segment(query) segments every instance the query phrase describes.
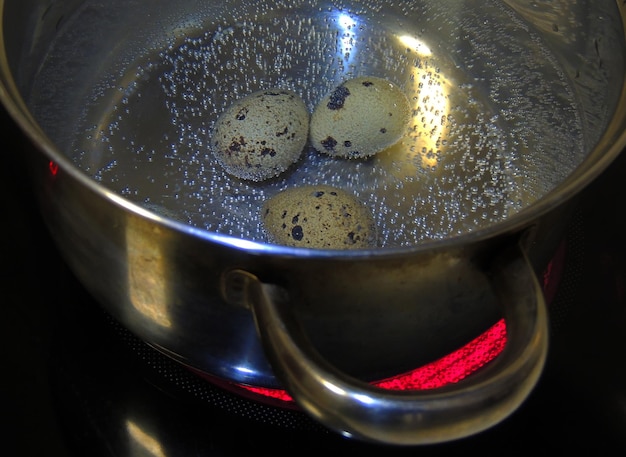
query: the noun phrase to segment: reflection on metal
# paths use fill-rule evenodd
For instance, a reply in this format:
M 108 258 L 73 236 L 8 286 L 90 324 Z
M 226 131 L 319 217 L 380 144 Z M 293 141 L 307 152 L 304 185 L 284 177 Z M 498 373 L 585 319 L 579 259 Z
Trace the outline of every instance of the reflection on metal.
M 166 457 L 167 454 L 164 451 L 159 441 L 150 435 L 134 422 L 130 420 L 127 420 L 126 427 L 130 440 L 131 455 L 147 455 L 155 457 Z
M 451 84 L 447 75 L 443 74 L 432 58 L 432 51 L 425 43 L 414 37 L 402 34 L 396 38 L 413 56 L 413 63 L 405 83 L 405 90 L 412 108 L 412 114 L 407 133 L 401 141 L 377 157 L 381 165 L 407 184 L 419 179 L 423 172 L 436 172 L 445 152 L 447 131 L 449 127 Z
M 249 374 L 254 374 L 254 370 L 250 369 L 249 367 L 243 366 L 238 366 L 234 367 L 234 369 L 239 372 Z
M 375 404 L 375 399 L 370 395 L 359 394 L 355 394 L 354 399 L 360 403 L 367 404 Z
M 431 51 L 429 47 L 420 40 L 412 36 L 407 35 L 403 35 L 398 37 L 398 39 L 401 43 L 417 53 L 418 55 L 426 57 L 431 55 Z
M 347 14 L 343 13 L 339 13 L 337 19 L 341 31 L 338 37 L 338 54 L 344 58 L 346 62 L 350 62 L 354 58 L 350 56 L 356 54 L 355 45 L 355 30 L 357 26 L 356 20 Z
M 322 380 L 322 382 L 327 389 L 337 394 L 338 395 L 346 395 L 347 393 L 345 390 L 331 382 L 326 380 Z
M 161 231 L 150 222 L 135 218 L 129 218 L 126 230 L 126 235 L 128 274 L 127 278 L 129 294 L 131 302 L 137 311 L 149 318 L 154 324 L 168 328 L 172 325 L 168 309 L 169 302 L 166 275 L 166 264 L 161 244 L 155 241 L 155 235 L 160 235 L 153 231 Z
M 445 76 L 440 74 L 437 69 L 432 66 L 426 61 L 421 61 L 413 68 L 412 79 L 416 87 L 416 97 L 412 100 L 414 110 L 413 127 L 412 133 L 415 137 L 416 152 L 420 155 L 422 167 L 433 169 L 439 162 L 445 141 L 444 132 L 450 108 L 448 100 L 448 86 Z

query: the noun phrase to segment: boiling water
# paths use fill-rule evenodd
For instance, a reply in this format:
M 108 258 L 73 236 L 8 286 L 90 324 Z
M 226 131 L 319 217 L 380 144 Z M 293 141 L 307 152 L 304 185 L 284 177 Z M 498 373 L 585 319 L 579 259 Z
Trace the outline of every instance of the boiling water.
M 234 5 L 209 6 L 201 1 L 186 20 L 153 10 L 163 36 L 153 31 L 127 30 L 110 53 L 99 61 L 90 86 L 83 91 L 65 90 L 64 96 L 81 108 L 77 122 L 62 130 L 69 120 L 60 121 L 39 110 L 42 124 L 48 119 L 50 135 L 62 142 L 80 168 L 110 189 L 150 209 L 202 229 L 259 241 L 266 241 L 258 213 L 265 200 L 288 187 L 322 182 L 349 190 L 369 205 L 378 222 L 380 247 L 405 246 L 464 233 L 504 219 L 540 198 L 573 170 L 584 156 L 581 120 L 567 76 L 533 30 L 499 2 L 439 0 L 435 2 L 238 2 Z M 293 90 L 302 96 L 310 111 L 327 92 L 346 79 L 363 75 L 381 76 L 403 88 L 413 107 L 413 116 L 402 140 L 395 146 L 367 160 L 332 159 L 307 146 L 300 161 L 278 178 L 260 183 L 244 181 L 224 173 L 209 149 L 211 130 L 220 113 L 235 100 L 261 88 L 279 87 Z M 106 19 L 96 3 L 81 10 L 66 28 L 87 31 Z M 39 77 L 43 87 L 60 68 L 54 54 L 72 45 L 70 39 L 61 35 Z M 118 32 L 121 26 L 101 27 L 98 40 Z M 33 98 L 35 108 L 42 104 Z

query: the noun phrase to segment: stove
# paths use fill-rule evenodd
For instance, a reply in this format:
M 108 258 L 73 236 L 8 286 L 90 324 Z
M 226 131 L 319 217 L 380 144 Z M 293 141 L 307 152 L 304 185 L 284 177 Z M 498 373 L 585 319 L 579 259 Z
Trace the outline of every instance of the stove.
M 626 153 L 583 193 L 564 242 L 564 261 L 556 290 L 550 290 L 551 342 L 546 368 L 536 388 L 522 406 L 502 423 L 478 435 L 448 443 L 415 447 L 395 447 L 351 441 L 325 429 L 294 407 L 280 407 L 242 391 L 238 393 L 189 372 L 136 339 L 101 310 L 69 270 L 44 227 L 26 177 L 21 156 L 28 143 L 4 112 L 0 115 L 1 140 L 5 163 L 1 195 L 5 221 L 2 242 L 2 359 L 4 363 L 3 447 L 18 450 L 18 456 L 227 456 L 298 452 L 357 452 L 361 455 L 457 455 L 468 451 L 514 456 L 540 451 L 592 451 L 597 455 L 624 455 L 626 449 L 626 224 L 621 216 L 626 198 Z

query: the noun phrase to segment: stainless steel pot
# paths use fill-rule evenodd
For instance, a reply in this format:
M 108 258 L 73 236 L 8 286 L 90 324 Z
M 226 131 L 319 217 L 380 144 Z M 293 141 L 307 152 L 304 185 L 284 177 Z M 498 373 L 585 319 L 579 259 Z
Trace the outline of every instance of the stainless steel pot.
M 540 376 L 548 346 L 547 310 L 537 278 L 555 250 L 577 196 L 626 146 L 626 121 L 624 4 L 612 0 L 567 2 L 469 1 L 402 1 L 391 4 L 376 1 L 260 2 L 30 0 L 0 3 L 3 13 L 0 99 L 36 147 L 26 158 L 48 228 L 77 276 L 110 313 L 141 338 L 185 365 L 232 382 L 287 389 L 302 409 L 333 430 L 354 438 L 393 444 L 421 444 L 453 440 L 484 430 L 511 414 L 527 396 Z M 311 110 L 332 86 L 357 75 L 374 75 L 395 81 L 414 102 L 413 121 L 400 144 L 366 161 L 333 161 L 311 150 L 290 172 L 268 183 L 249 183 L 224 175 L 206 147 L 215 118 L 235 99 L 260 88 L 281 86 L 298 92 Z M 261 201 L 287 187 L 317 181 L 346 188 L 371 204 L 380 226 L 380 247 L 348 251 L 293 248 L 267 243 L 256 221 Z M 504 315 L 507 322 L 507 347 L 498 359 L 465 380 L 446 388 L 416 392 L 378 390 L 367 382 L 428 362 L 470 340 Z

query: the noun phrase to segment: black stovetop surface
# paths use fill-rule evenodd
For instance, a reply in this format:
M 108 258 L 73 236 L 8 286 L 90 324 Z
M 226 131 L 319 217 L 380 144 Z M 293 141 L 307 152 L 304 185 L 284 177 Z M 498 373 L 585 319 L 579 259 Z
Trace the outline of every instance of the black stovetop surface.
M 538 386 L 519 410 L 501 424 L 481 434 L 455 442 L 414 448 L 396 448 L 353 442 L 319 428 L 298 412 L 291 412 L 284 425 L 262 419 L 274 413 L 263 407 L 250 414 L 250 402 L 210 386 L 202 401 L 180 388 L 180 380 L 172 382 L 156 373 L 119 338 L 118 332 L 67 268 L 43 226 L 20 161 L 25 139 L 2 111 L 0 121 L 2 150 L 5 166 L 1 181 L 3 218 L 0 333 L 2 337 L 2 449 L 14 449 L 14 456 L 213 456 L 281 454 L 295 452 L 357 452 L 363 455 L 458 455 L 469 451 L 510 456 L 523 455 L 539 451 L 593 451 L 595 455 L 626 455 L 626 224 L 623 219 L 626 197 L 626 158 L 625 154 L 585 191 L 573 223 L 577 232 L 575 251 L 578 258 L 567 263 L 568 269 L 556 297 L 568 305 L 553 308 L 551 345 L 547 365 Z

